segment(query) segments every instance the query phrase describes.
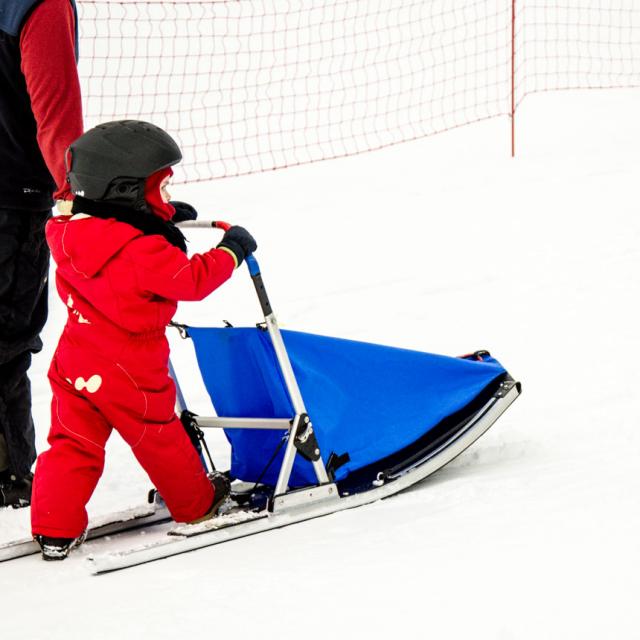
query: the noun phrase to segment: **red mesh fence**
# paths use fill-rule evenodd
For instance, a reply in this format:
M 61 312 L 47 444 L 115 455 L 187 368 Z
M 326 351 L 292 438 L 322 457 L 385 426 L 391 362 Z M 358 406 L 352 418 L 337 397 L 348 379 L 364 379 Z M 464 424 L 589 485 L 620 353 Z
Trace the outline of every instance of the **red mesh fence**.
M 640 12 L 634 0 L 589 3 L 589 9 L 567 4 L 564 8 L 543 0 L 529 1 L 447 0 L 270 0 L 148 1 L 79 0 L 81 73 L 87 128 L 106 120 L 128 118 L 149 120 L 168 130 L 179 142 L 185 159 L 177 171 L 176 182 L 190 182 L 257 172 L 354 154 L 418 138 L 493 117 L 509 115 L 528 92 L 561 88 L 640 85 Z
M 640 3 L 635 0 L 598 0 L 582 1 L 522 0 L 516 6 L 515 60 L 516 64 L 515 101 L 517 106 L 529 93 L 563 89 L 640 88 Z

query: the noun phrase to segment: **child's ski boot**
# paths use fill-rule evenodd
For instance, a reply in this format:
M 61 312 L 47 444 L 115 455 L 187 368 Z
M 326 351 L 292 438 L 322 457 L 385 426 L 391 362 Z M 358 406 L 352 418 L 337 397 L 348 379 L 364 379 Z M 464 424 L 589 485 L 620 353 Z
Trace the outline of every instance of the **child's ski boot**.
M 222 505 L 231 494 L 231 487 L 229 479 L 226 474 L 214 471 L 207 474 L 214 488 L 214 499 L 212 505 L 205 515 L 189 523 L 190 524 L 198 524 L 207 520 L 208 520 L 216 515 Z
M 42 556 L 45 561 L 54 561 L 66 559 L 73 548 L 77 547 L 83 543 L 86 536 L 86 531 L 76 538 L 59 538 L 37 535 L 34 538 L 41 548 L 42 552 Z
M 226 474 L 216 471 L 214 471 L 207 474 L 214 488 L 214 500 L 210 512 L 212 516 L 217 514 L 218 510 L 230 495 L 231 493 L 231 484 L 229 478 Z

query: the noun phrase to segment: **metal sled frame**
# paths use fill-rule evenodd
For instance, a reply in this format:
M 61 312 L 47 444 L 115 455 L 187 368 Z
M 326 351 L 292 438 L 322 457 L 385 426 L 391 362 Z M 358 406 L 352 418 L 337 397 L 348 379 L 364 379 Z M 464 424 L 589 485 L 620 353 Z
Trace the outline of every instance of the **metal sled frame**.
M 225 418 L 194 416 L 193 420 L 198 427 L 226 429 L 272 429 L 289 431 L 284 457 L 274 492 L 274 497 L 286 494 L 294 461 L 299 449 L 310 449 L 311 460 L 319 485 L 329 484 L 330 480 L 323 463 L 319 446 L 313 433 L 313 425 L 307 413 L 293 369 L 264 285 L 258 262 L 254 256 L 247 256 L 246 261 L 264 315 L 264 319 L 295 414 L 290 419 L 266 418 Z M 187 408 L 176 375 L 171 368 L 177 391 L 177 408 L 180 413 Z
M 291 419 L 255 418 L 227 418 L 194 416 L 193 421 L 199 428 L 235 428 L 289 430 L 289 434 L 282 465 L 279 474 L 270 508 L 274 510 L 287 504 L 286 497 L 295 457 L 301 449 L 309 450 L 310 460 L 313 466 L 319 485 L 331 484 L 329 476 L 323 463 L 320 450 L 313 431 L 313 425 L 308 414 L 283 341 L 277 321 L 270 304 L 257 261 L 254 256 L 247 256 L 246 261 L 264 316 L 265 324 L 273 345 L 275 354 L 290 398 L 296 414 Z M 173 368 L 169 367 L 177 389 L 177 408 L 179 413 L 187 409 L 186 404 Z M 333 485 L 334 494 L 338 489 Z
M 313 424 L 307 411 L 261 276 L 259 264 L 252 254 L 246 260 L 280 369 L 295 413 L 290 419 L 192 416 L 194 423 L 201 428 L 273 429 L 289 431 L 285 453 L 273 494 L 268 506 L 269 511 L 272 515 L 292 507 L 297 511 L 313 504 L 313 511 L 322 511 L 320 503 L 330 504 L 327 513 L 346 508 L 351 508 L 392 495 L 421 480 L 446 464 L 463 451 L 485 432 L 520 394 L 520 385 L 507 376 L 485 405 L 458 425 L 436 446 L 414 456 L 404 469 L 401 464 L 391 473 L 377 476 L 365 493 L 350 495 L 340 491 L 325 467 L 317 441 L 313 432 Z M 317 479 L 317 485 L 289 491 L 289 481 L 295 458 L 299 453 L 312 463 Z M 180 413 L 187 408 L 176 374 L 170 367 L 177 391 L 177 408 Z M 186 227 L 226 227 L 226 223 L 206 222 L 187 222 L 179 225 Z

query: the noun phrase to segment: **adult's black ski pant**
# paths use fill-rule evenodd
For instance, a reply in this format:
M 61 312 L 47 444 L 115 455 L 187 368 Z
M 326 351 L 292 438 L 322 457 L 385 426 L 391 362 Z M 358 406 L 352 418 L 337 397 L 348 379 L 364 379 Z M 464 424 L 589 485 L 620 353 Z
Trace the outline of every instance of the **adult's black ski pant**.
M 21 478 L 27 475 L 36 457 L 34 427 L 31 412 L 31 387 L 27 374 L 31 361 L 31 354 L 41 350 L 42 344 L 39 335 L 46 321 L 48 309 L 47 302 L 47 284 L 49 261 L 49 250 L 45 239 L 44 228 L 50 212 L 35 212 L 0 208 L 0 436 L 0 447 L 6 449 L 0 459 L 4 459 L 11 473 Z

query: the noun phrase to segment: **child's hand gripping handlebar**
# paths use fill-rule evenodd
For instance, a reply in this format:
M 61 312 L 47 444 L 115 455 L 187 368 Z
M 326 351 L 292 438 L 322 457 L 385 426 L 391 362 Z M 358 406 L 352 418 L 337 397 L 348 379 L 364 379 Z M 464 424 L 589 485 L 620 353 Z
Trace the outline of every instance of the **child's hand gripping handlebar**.
M 263 281 L 261 276 L 260 269 L 258 262 L 252 253 L 247 253 L 245 256 L 245 260 L 257 294 L 265 318 L 272 314 L 272 310 Z M 233 226 L 228 223 L 219 221 L 213 223 L 214 227 L 222 229 L 226 232 Z
M 245 256 L 245 260 L 256 290 L 261 307 L 264 314 L 265 318 L 273 313 L 260 272 L 260 268 L 258 262 L 252 253 Z M 229 223 L 224 221 L 199 221 L 187 221 L 176 224 L 181 228 L 217 228 L 226 232 L 233 226 Z

